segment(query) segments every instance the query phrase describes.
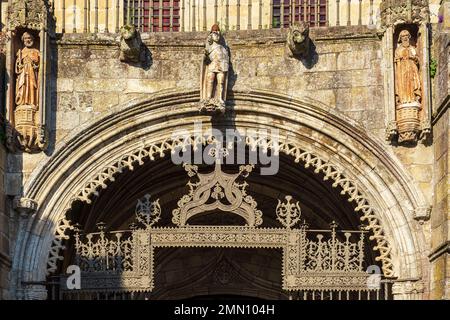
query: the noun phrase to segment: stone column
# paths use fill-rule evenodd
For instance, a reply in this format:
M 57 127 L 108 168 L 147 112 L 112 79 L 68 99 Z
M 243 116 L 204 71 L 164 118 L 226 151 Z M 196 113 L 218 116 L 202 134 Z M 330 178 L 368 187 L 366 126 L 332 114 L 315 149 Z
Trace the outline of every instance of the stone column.
M 17 196 L 13 201 L 13 208 L 19 215 L 17 241 L 26 242 L 28 238 L 27 232 L 29 219 L 37 211 L 38 203 L 31 199 Z M 15 273 L 16 298 L 19 299 L 35 300 L 40 299 L 46 299 L 47 295 L 47 291 L 44 283 L 26 283 L 22 277 L 23 271 L 20 267 Z M 22 263 L 23 255 L 23 251 L 19 252 L 14 252 L 14 262 L 16 266 Z M 16 248 L 26 249 L 24 245 L 17 243 Z

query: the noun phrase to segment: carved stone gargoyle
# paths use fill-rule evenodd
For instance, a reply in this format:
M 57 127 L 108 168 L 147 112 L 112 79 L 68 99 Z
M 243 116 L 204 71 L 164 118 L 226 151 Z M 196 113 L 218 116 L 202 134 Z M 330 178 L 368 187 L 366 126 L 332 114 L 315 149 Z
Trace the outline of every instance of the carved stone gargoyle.
M 288 51 L 290 57 L 305 58 L 309 55 L 311 46 L 311 40 L 309 36 L 309 27 L 308 23 L 304 22 L 298 22 L 290 26 L 289 32 L 287 36 L 287 45 L 289 49 Z
M 139 32 L 134 25 L 126 25 L 120 28 L 121 35 L 120 40 L 120 61 L 124 62 L 128 62 L 137 63 L 145 61 L 145 51 L 144 45 L 141 39 Z

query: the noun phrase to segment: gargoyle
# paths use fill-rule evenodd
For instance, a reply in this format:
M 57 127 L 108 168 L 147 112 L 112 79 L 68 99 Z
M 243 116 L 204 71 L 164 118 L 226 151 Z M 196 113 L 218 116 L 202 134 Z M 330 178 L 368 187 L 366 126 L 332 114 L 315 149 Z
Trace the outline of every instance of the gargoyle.
M 305 22 L 300 22 L 292 25 L 290 28 L 287 38 L 287 45 L 289 49 L 289 55 L 292 57 L 306 58 L 310 54 L 311 40 L 309 37 L 309 25 Z
M 141 39 L 139 31 L 136 29 L 134 25 L 126 25 L 121 28 L 120 49 L 120 60 L 123 62 L 135 62 L 133 63 L 143 62 L 145 59 L 144 45 Z

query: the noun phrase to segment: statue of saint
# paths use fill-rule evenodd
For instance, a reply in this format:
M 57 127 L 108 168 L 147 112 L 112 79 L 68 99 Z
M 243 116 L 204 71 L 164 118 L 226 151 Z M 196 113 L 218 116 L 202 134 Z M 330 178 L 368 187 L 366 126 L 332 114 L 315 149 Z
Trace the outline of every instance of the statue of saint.
M 201 110 L 216 111 L 216 110 L 225 111 L 225 106 L 228 78 L 229 61 L 230 61 L 228 49 L 223 43 L 218 24 L 214 24 L 208 37 L 205 50 L 205 54 L 202 66 L 201 93 Z
M 416 49 L 411 43 L 411 33 L 407 30 L 402 30 L 399 35 L 398 46 L 395 52 L 395 88 L 396 110 L 396 119 L 398 127 L 398 142 L 416 142 L 421 133 L 421 116 L 422 90 L 420 74 L 419 72 L 420 64 Z
M 398 41 L 399 45 L 395 52 L 395 72 L 396 76 L 395 79 L 396 105 L 415 105 L 420 106 L 422 97 L 421 84 L 419 72 L 419 59 L 415 47 L 410 44 L 411 34 L 407 29 L 400 32 Z
M 18 51 L 15 67 L 15 71 L 17 76 L 16 83 L 16 92 L 15 101 L 17 106 L 28 105 L 38 107 L 39 102 L 38 91 L 38 79 L 40 59 L 40 53 L 38 49 L 33 48 L 34 42 L 34 36 L 26 31 L 21 38 L 24 48 Z

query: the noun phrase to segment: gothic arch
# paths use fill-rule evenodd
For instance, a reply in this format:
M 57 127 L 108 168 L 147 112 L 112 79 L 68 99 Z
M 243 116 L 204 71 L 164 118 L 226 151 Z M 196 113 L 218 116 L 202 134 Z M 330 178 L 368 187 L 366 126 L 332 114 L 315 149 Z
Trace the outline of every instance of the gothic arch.
M 423 269 L 421 256 L 424 250 L 419 227 L 413 216 L 413 211 L 426 206 L 426 201 L 395 156 L 387 151 L 380 142 L 370 136 L 356 123 L 337 114 L 333 109 L 311 100 L 299 101 L 287 96 L 261 91 L 234 92 L 230 99 L 234 105 L 232 125 L 239 130 L 250 128 L 279 129 L 279 151 L 291 156 L 297 161 L 314 168 L 316 173 L 322 173 L 326 179 L 332 180 L 334 186 L 340 186 L 350 201 L 354 201 L 361 218 L 367 220 L 373 231 L 385 275 L 405 279 L 417 279 L 422 277 Z M 152 159 L 157 154 L 164 156 L 181 142 L 170 138 L 174 129 L 185 129 L 191 132 L 193 121 L 203 121 L 206 129 L 211 123 L 210 116 L 198 114 L 199 91 L 168 91 L 153 95 L 149 98 L 132 101 L 116 108 L 101 118 L 95 119 L 75 130 L 57 146 L 53 155 L 34 170 L 24 188 L 24 198 L 34 200 L 38 205 L 37 211 L 30 219 L 16 246 L 13 269 L 18 281 L 41 281 L 45 279 L 48 263 L 51 270 L 58 258 L 58 249 L 62 242 L 67 226 L 64 215 L 76 200 L 88 202 L 97 194 L 98 188 L 106 188 L 111 180 L 125 168 L 130 169 Z M 248 144 L 254 146 L 271 147 L 249 139 Z M 188 143 L 200 143 L 194 136 Z

